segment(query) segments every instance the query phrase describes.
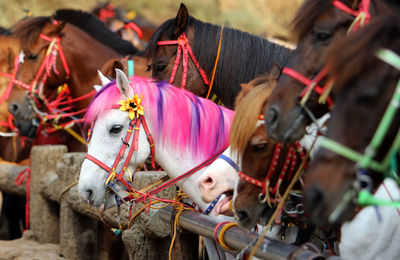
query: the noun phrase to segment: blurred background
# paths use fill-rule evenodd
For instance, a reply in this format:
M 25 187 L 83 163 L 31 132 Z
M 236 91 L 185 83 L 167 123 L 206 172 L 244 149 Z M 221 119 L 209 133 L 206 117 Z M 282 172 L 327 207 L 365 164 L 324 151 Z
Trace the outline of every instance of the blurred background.
M 185 4 L 192 16 L 203 21 L 235 28 L 266 37 L 273 37 L 283 39 L 290 40 L 290 23 L 297 9 L 304 0 L 197 0 L 112 0 L 107 2 L 112 3 L 115 7 L 119 7 L 138 15 L 142 15 L 157 26 L 167 19 L 175 17 L 181 2 Z M 82 9 L 88 11 L 92 9 L 100 2 L 106 2 L 94 0 L 0 0 L 0 26 L 8 28 L 22 18 L 26 16 L 27 12 L 31 12 L 33 16 L 50 15 L 57 9 L 64 8 Z

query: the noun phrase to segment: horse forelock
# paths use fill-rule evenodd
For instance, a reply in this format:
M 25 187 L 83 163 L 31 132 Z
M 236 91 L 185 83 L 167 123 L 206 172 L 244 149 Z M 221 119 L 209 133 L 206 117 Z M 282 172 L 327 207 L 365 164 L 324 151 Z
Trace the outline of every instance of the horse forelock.
M 235 151 L 239 157 L 245 150 L 248 143 L 254 132 L 258 119 L 259 115 L 263 112 L 262 109 L 265 104 L 270 96 L 273 89 L 276 81 L 271 79 L 265 78 L 263 82 L 257 85 L 237 103 L 237 106 L 235 110 L 235 115 L 234 119 L 232 123 L 232 128 L 230 138 L 230 143 L 232 151 Z M 251 82 L 248 84 L 252 84 Z
M 181 90 L 165 82 L 154 82 L 153 80 L 137 77 L 133 77 L 131 86 L 134 93 L 140 96 L 143 95 L 142 105 L 145 111 L 145 116 L 149 124 L 155 139 L 162 143 L 168 143 L 179 149 L 182 153 L 190 151 L 203 158 L 210 156 L 223 149 L 228 145 L 230 128 L 233 115 L 233 111 L 218 106 L 211 101 L 196 96 L 190 92 L 185 90 Z M 95 122 L 97 118 L 117 105 L 122 99 L 115 82 L 111 82 L 100 91 L 94 98 L 88 108 L 85 118 L 85 126 Z M 148 112 L 151 117 L 146 117 Z
M 306 0 L 303 4 L 298 10 L 292 22 L 293 33 L 295 34 L 295 38 L 298 40 L 304 37 L 307 32 L 309 32 L 316 21 L 321 15 L 331 8 L 335 8 L 330 0 Z
M 330 74 L 335 80 L 335 86 L 339 87 L 350 81 L 353 78 L 357 77 L 370 68 L 376 67 L 376 62 L 385 63 L 376 57 L 376 51 L 382 48 L 390 49 L 400 55 L 400 20 L 395 12 L 391 13 L 385 13 L 374 19 L 369 25 L 365 26 L 333 46 L 327 57 L 327 63 L 330 68 Z M 388 67 L 392 71 L 398 74 L 398 71 Z M 352 87 L 352 85 L 348 85 L 347 87 Z
M 14 36 L 19 39 L 23 45 L 23 47 L 28 47 L 34 45 L 36 42 L 45 25 L 50 22 L 51 22 L 51 18 L 47 17 L 35 17 L 31 18 L 27 18 L 20 21 L 13 26 L 11 30 L 13 36 Z

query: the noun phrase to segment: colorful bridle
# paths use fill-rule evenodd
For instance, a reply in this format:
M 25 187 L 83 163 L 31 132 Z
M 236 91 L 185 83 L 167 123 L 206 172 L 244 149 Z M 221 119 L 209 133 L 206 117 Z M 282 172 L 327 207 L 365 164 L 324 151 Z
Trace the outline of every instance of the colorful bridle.
M 86 109 L 83 109 L 79 111 L 70 111 L 73 107 L 73 103 L 92 97 L 97 91 L 93 91 L 76 98 L 71 98 L 69 90 L 66 84 L 58 88 L 57 93 L 53 93 L 50 97 L 45 97 L 41 90 L 52 72 L 56 75 L 60 75 L 60 72 L 56 69 L 57 57 L 59 57 L 65 74 L 65 78 L 67 81 L 70 75 L 70 71 L 61 43 L 61 39 L 59 35 L 51 37 L 41 33 L 39 36 L 42 40 L 50 42 L 42 62 L 32 82 L 28 84 L 16 79 L 20 66 L 24 61 L 24 55 L 23 51 L 19 56 L 15 58 L 14 65 L 14 69 L 12 74 L 0 73 L 1 76 L 11 79 L 6 90 L 0 100 L 2 102 L 8 99 L 14 85 L 25 88 L 28 92 L 30 99 L 32 100 L 31 105 L 36 113 L 43 122 L 47 122 L 49 120 L 54 120 L 58 123 L 53 124 L 52 128 L 47 128 L 47 134 L 63 129 L 67 131 L 79 141 L 84 144 L 86 143 L 81 136 L 71 129 L 71 126 L 83 120 L 77 119 L 76 116 L 85 113 Z M 73 119 L 60 125 L 59 126 L 58 122 L 62 118 L 71 118 Z M 45 105 L 49 112 L 43 112 L 37 108 L 43 105 Z M 57 24 L 58 22 L 53 19 L 52 23 Z
M 367 170 L 371 170 L 385 174 L 385 176 L 393 179 L 400 185 L 400 179 L 398 175 L 397 162 L 396 156 L 400 150 L 400 131 L 399 129 L 394 140 L 390 148 L 381 163 L 373 159 L 377 154 L 378 150 L 381 146 L 392 124 L 394 118 L 399 109 L 400 99 L 400 80 L 399 80 L 389 104 L 370 142 L 366 148 L 364 153 L 362 154 L 346 146 L 326 137 L 321 136 L 319 141 L 321 146 L 347 159 L 356 163 L 357 173 L 357 178 L 354 183 L 353 187 L 348 190 L 334 211 L 329 218 L 331 222 L 335 221 L 340 213 L 347 203 L 354 200 L 358 196 L 358 204 L 365 205 L 362 200 L 371 190 L 371 181 L 366 174 Z M 400 56 L 389 50 L 382 49 L 377 52 L 377 57 L 399 70 L 400 70 Z
M 129 112 L 129 119 L 130 117 L 129 127 L 125 135 L 124 139 L 122 139 L 122 145 L 111 167 L 108 166 L 93 156 L 88 154 L 85 157 L 99 166 L 107 172 L 109 172 L 105 182 L 106 186 L 116 178 L 127 188 L 132 187 L 122 178 L 127 170 L 128 172 L 128 165 L 130 162 L 134 151 L 138 151 L 138 141 L 140 128 L 141 124 L 145 132 L 148 140 L 150 144 L 151 151 L 152 165 L 155 169 L 155 149 L 154 140 L 150 132 L 145 119 L 143 109 L 141 105 L 141 99 L 135 94 L 133 98 L 129 98 L 120 102 L 120 104 L 114 106 L 114 109 L 118 109 Z M 128 146 L 130 147 L 128 153 L 126 157 L 123 166 L 117 174 L 117 167 L 121 160 Z M 131 138 L 132 136 L 132 144 L 130 145 Z M 130 175 L 130 180 L 132 180 L 131 173 Z M 89 132 L 92 133 L 92 128 Z M 88 143 L 90 140 L 90 135 L 89 137 Z
M 294 143 L 289 145 L 289 148 L 287 154 L 282 153 L 283 149 L 283 144 L 278 142 L 275 146 L 273 155 L 271 160 L 269 166 L 265 179 L 261 181 L 246 174 L 242 172 L 237 164 L 230 158 L 222 154 L 218 157 L 224 160 L 231 165 L 234 169 L 238 171 L 238 175 L 241 179 L 258 187 L 262 188 L 262 193 L 260 193 L 259 198 L 260 202 L 264 203 L 268 203 L 271 208 L 272 204 L 276 203 L 280 196 L 279 190 L 282 183 L 285 179 L 290 180 L 293 176 L 298 160 L 298 156 L 302 161 L 305 157 L 305 151 L 298 141 Z M 275 183 L 275 185 L 271 186 L 271 179 L 276 175 L 279 162 L 283 155 L 285 159 L 282 167 L 279 173 L 279 177 Z M 264 116 L 260 114 L 259 118 L 259 122 L 264 123 Z M 274 195 L 274 199 L 270 198 Z
M 154 140 L 147 125 L 144 114 L 144 111 L 141 107 L 141 98 L 135 95 L 133 99 L 128 99 L 127 101 L 123 101 L 119 104 L 114 106 L 114 109 L 118 109 L 129 112 L 131 114 L 129 127 L 122 142 L 122 145 L 111 167 L 108 166 L 100 160 L 91 155 L 87 154 L 84 158 L 91 161 L 107 172 L 108 174 L 105 181 L 105 185 L 112 188 L 112 190 L 116 193 L 113 182 L 115 179 L 122 184 L 130 195 L 118 199 L 125 202 L 130 201 L 135 201 L 136 203 L 143 202 L 148 198 L 154 198 L 160 201 L 166 201 L 165 199 L 155 198 L 154 195 L 171 186 L 189 177 L 210 164 L 217 159 L 220 154 L 225 150 L 225 148 L 198 165 L 186 172 L 153 188 L 145 193 L 134 190 L 131 184 L 129 183 L 123 178 L 124 174 L 128 171 L 129 175 L 128 181 L 132 182 L 133 180 L 131 174 L 127 169 L 128 165 L 132 158 L 133 152 L 138 150 L 138 141 L 140 126 L 143 126 L 148 140 L 150 144 L 152 165 L 155 169 L 155 149 Z M 130 147 L 128 154 L 125 159 L 122 167 L 118 172 L 117 167 L 120 162 L 122 157 L 128 147 Z M 90 141 L 90 136 L 93 130 L 93 126 L 92 124 L 88 137 L 88 144 Z M 138 111 L 141 109 L 143 113 L 137 113 L 133 111 Z M 140 196 L 136 197 L 131 194 L 139 194 Z M 129 143 L 132 136 L 132 142 L 130 145 Z
M 321 86 L 319 85 L 322 80 L 326 77 L 329 71 L 329 67 L 324 67 L 313 79 L 309 79 L 300 73 L 288 67 L 284 67 L 281 74 L 285 74 L 293 78 L 301 83 L 305 85 L 305 87 L 299 96 L 300 100 L 300 105 L 305 106 L 306 103 L 313 90 L 320 96 L 319 103 L 324 104 L 326 103 L 329 108 L 333 107 L 333 102 L 329 94 L 332 88 L 333 84 L 332 80 L 328 80 L 325 85 Z M 362 0 L 359 4 L 359 10 L 355 11 L 347 6 L 339 0 L 333 0 L 331 3 L 337 8 L 355 17 L 354 21 L 349 28 L 349 32 L 353 31 L 366 24 L 370 22 L 370 14 L 369 12 L 370 0 Z
M 201 76 L 205 85 L 209 86 L 208 92 L 206 96 L 207 100 L 209 98 L 214 81 L 216 70 L 218 63 L 220 54 L 222 39 L 223 31 L 223 27 L 221 27 L 220 32 L 219 43 L 216 58 L 211 77 L 211 81 L 210 82 L 205 72 L 201 67 L 193 52 L 188 39 L 185 32 L 180 35 L 177 40 L 172 40 L 160 41 L 156 44 L 160 46 L 169 45 L 178 45 L 177 53 L 175 58 L 174 65 L 169 81 L 170 84 L 173 84 L 180 62 L 182 54 L 183 52 L 182 63 L 182 69 L 181 88 L 183 89 L 185 88 L 187 79 L 188 63 L 189 56 L 190 56 Z

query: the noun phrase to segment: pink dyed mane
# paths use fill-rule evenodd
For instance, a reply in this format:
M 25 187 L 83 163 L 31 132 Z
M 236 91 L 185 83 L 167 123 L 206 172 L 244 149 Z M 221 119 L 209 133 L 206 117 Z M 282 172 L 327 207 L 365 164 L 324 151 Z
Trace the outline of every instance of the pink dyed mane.
M 211 101 L 203 98 L 198 97 L 186 90 L 182 90 L 164 82 L 157 83 L 152 80 L 133 76 L 131 86 L 135 94 L 143 95 L 142 105 L 145 110 L 145 116 L 154 137 L 159 142 L 170 142 L 183 153 L 187 152 L 191 152 L 203 159 L 212 155 L 224 148 L 228 146 L 231 124 L 234 113 L 233 111 L 217 105 Z M 89 106 L 85 119 L 86 125 L 93 122 L 106 111 L 112 109 L 115 104 L 118 104 L 123 99 L 114 81 L 101 89 L 94 98 Z M 146 114 L 150 114 L 151 120 L 146 117 Z

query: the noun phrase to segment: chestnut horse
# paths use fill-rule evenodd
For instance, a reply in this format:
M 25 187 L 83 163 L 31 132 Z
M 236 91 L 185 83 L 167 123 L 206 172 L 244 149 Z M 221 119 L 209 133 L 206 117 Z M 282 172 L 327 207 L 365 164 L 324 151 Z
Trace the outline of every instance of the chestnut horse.
M 266 136 L 264 120 L 258 119 L 273 89 L 277 79 L 278 73 L 274 75 L 258 77 L 247 84 L 242 84 L 242 91 L 237 98 L 235 108 L 235 115 L 231 131 L 231 147 L 226 150 L 223 155 L 209 166 L 199 180 L 199 185 L 203 200 L 210 202 L 219 197 L 214 212 L 220 214 L 230 215 L 230 205 L 233 196 L 233 208 L 238 224 L 246 228 L 253 228 L 261 220 L 262 224 L 271 216 L 276 207 L 276 203 L 287 187 L 299 165 L 304 154 L 298 145 L 288 144 L 279 144 Z M 301 195 L 294 193 L 286 204 L 281 220 L 283 225 L 274 226 L 267 235 L 276 239 L 282 239 L 289 243 L 304 243 L 312 233 L 314 227 L 309 227 L 305 230 L 302 224 L 302 236 L 298 236 L 298 227 L 287 228 L 286 223 L 299 223 L 299 217 L 302 217 L 302 211 Z M 262 184 L 270 186 L 267 199 Z M 276 153 L 276 148 L 281 149 L 280 155 Z M 270 170 L 272 165 L 276 167 L 274 171 Z M 282 169 L 287 166 L 287 173 Z M 289 165 L 284 166 L 287 161 Z
M 397 171 L 389 167 L 389 160 L 398 165 L 398 134 L 400 123 L 400 113 L 397 108 L 398 101 L 391 99 L 396 96 L 399 90 L 400 66 L 396 68 L 384 61 L 382 48 L 388 49 L 400 55 L 400 20 L 394 11 L 392 15 L 383 15 L 366 27 L 361 29 L 333 47 L 327 59 L 327 63 L 331 69 L 331 74 L 335 81 L 333 92 L 336 104 L 331 113 L 332 115 L 328 125 L 327 138 L 321 139 L 321 148 L 311 164 L 306 178 L 306 205 L 312 219 L 318 225 L 339 225 L 345 221 L 351 219 L 356 213 L 357 198 L 360 193 L 365 194 L 365 189 L 372 191 L 381 183 L 385 173 L 390 175 L 398 181 Z M 386 117 L 387 128 L 383 131 L 381 119 L 387 109 L 393 109 L 391 120 Z M 381 140 L 377 138 L 376 132 L 380 132 Z
M 290 58 L 281 76 L 264 112 L 268 134 L 272 138 L 281 141 L 292 141 L 299 140 L 305 133 L 305 127 L 311 123 L 311 118 L 305 110 L 304 105 L 300 105 L 299 101 L 305 86 L 311 84 L 306 81 L 319 81 L 314 90 L 321 92 L 326 80 L 317 79 L 324 76 L 325 71 L 321 72 L 328 51 L 334 43 L 346 36 L 349 29 L 360 27 L 357 23 L 353 24 L 356 16 L 362 20 L 362 16 L 366 15 L 364 23 L 366 23 L 386 6 L 385 1 L 375 0 L 336 0 L 332 1 L 320 0 L 307 0 L 299 9 L 296 16 L 293 21 L 293 31 L 298 41 L 297 47 Z M 312 92 L 305 105 L 314 115 L 317 119 L 318 118 L 329 111 L 329 106 L 319 103 L 319 96 L 316 92 Z M 330 106 L 332 103 L 329 97 L 328 102 Z M 321 91 L 318 90 L 320 85 Z
M 233 108 L 234 100 L 240 89 L 240 83 L 248 82 L 256 77 L 269 71 L 276 62 L 280 66 L 284 66 L 291 51 L 286 48 L 259 37 L 235 29 L 227 28 L 202 22 L 190 16 L 185 6 L 182 3 L 175 19 L 171 19 L 163 23 L 153 35 L 145 52 L 146 56 L 152 60 L 152 77 L 161 80 L 169 80 L 169 82 L 186 89 L 201 97 L 210 97 L 214 92 L 226 107 Z M 215 73 L 212 89 L 209 89 L 213 76 L 213 69 Z M 182 62 L 179 60 L 182 55 Z
M 32 108 L 41 105 L 44 113 L 50 110 L 48 104 L 52 102 L 51 96 L 57 96 L 57 91 L 60 90 L 59 86 L 68 85 L 69 97 L 73 100 L 77 98 L 76 102 L 67 103 L 70 107 L 72 104 L 75 112 L 71 112 L 72 124 L 80 121 L 75 117 L 83 113 L 89 102 L 93 93 L 93 85 L 98 84 L 97 71 L 104 63 L 113 58 L 121 58 L 123 54 L 138 53 L 135 48 L 108 29 L 100 20 L 89 14 L 81 11 L 67 10 L 58 10 L 53 17 L 42 17 L 28 18 L 16 24 L 12 29 L 13 37 L 20 39 L 24 53 L 23 62 L 19 64 L 16 80 L 29 85 L 29 95 L 24 94 L 26 89 L 14 87 L 12 92 L 9 110 L 17 121 L 27 121 L 36 117 L 37 109 Z M 77 142 L 72 146 L 68 134 L 64 142 L 68 143 L 73 150 L 84 150 L 85 148 Z M 56 109 L 64 109 L 66 102 L 63 106 Z M 35 103 L 31 100 L 40 100 Z M 45 69 L 41 68 L 44 63 Z M 51 49 L 55 44 L 56 48 Z M 50 119 L 48 115 L 44 114 Z

